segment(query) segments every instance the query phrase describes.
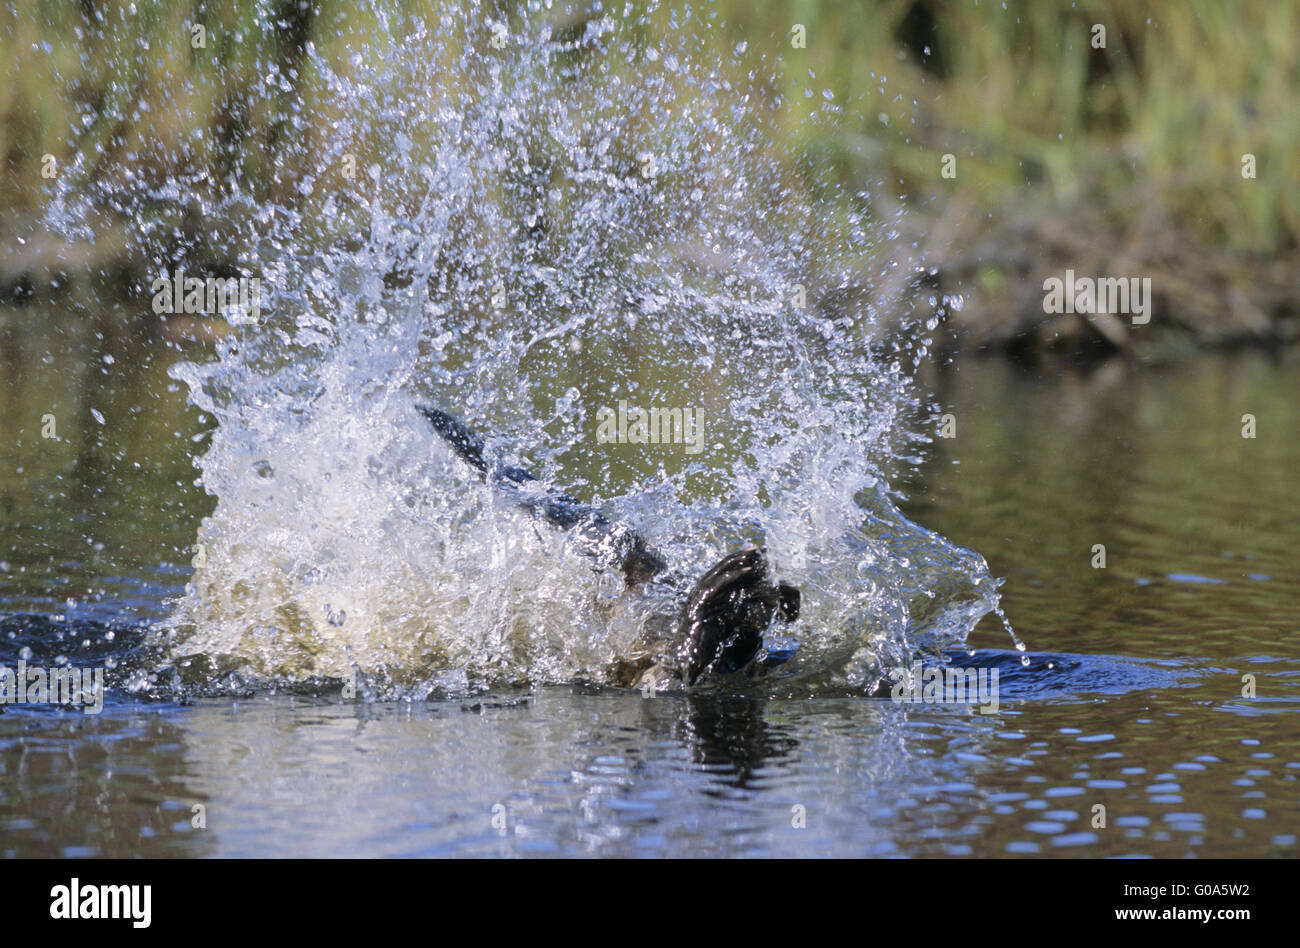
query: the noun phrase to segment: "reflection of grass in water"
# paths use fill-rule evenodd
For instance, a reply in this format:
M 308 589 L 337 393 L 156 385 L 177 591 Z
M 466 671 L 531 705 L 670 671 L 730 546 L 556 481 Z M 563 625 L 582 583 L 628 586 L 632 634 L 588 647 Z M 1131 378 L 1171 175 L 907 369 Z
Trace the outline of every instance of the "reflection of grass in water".
M 852 1 L 810 4 L 788 11 L 725 0 L 716 6 L 728 28 L 704 28 L 714 5 L 700 4 L 689 21 L 662 10 L 636 36 L 647 47 L 673 48 L 675 31 L 699 36 L 725 65 L 737 41 L 748 43 L 747 59 L 768 57 L 760 71 L 781 70 L 775 86 L 759 78 L 759 94 L 785 93 L 792 102 L 780 134 L 819 174 L 858 184 L 885 175 L 919 197 L 956 187 L 990 205 L 1027 184 L 1062 203 L 1110 199 L 1115 214 L 1128 218 L 1139 210 L 1132 193 L 1166 208 L 1178 224 L 1192 224 L 1209 239 L 1242 250 L 1268 252 L 1295 242 L 1299 230 L 1300 126 L 1291 120 L 1300 54 L 1291 39 L 1300 27 L 1295 5 L 1155 2 L 1140 11 L 1118 4 L 1043 3 L 1008 10 L 996 5 L 947 5 L 934 17 L 926 4 L 894 0 L 867 7 Z M 357 6 L 328 3 L 304 19 L 291 4 L 259 26 L 255 4 L 227 0 L 196 16 L 183 6 L 105 4 L 102 23 L 91 24 L 83 5 L 28 5 L 6 15 L 0 43 L 8 70 L 0 91 L 0 148 L 6 159 L 0 187 L 6 207 L 35 211 L 44 201 L 50 184 L 40 177 L 42 155 L 52 153 L 67 167 L 66 136 L 75 126 L 88 179 L 115 180 L 128 169 L 147 182 L 207 168 L 218 190 L 233 169 L 277 201 L 292 197 L 299 160 L 343 131 L 302 51 L 306 40 L 341 71 L 360 40 L 385 43 L 377 16 Z M 652 147 L 661 124 L 628 101 L 629 137 Z M 827 88 L 847 110 L 834 130 L 812 120 Z M 391 141 L 358 141 L 355 149 L 361 169 L 388 153 Z M 937 174 L 940 156 L 949 151 L 958 156 L 959 180 L 945 183 Z M 443 85 L 462 81 L 442 63 L 431 62 L 425 75 Z M 1258 158 L 1259 179 L 1243 182 L 1240 156 L 1248 151 Z M 441 4 L 416 1 L 403 6 L 436 23 Z M 297 90 L 260 84 L 274 63 Z M 796 21 L 807 27 L 807 49 L 792 49 L 788 32 Z M 1107 26 L 1107 49 L 1089 47 L 1093 23 Z M 190 48 L 192 24 L 207 26 L 206 49 Z M 320 180 L 310 201 L 337 190 L 341 181 Z M 579 36 L 580 17 L 558 25 L 561 36 Z M 615 55 L 607 66 L 630 73 L 634 68 Z M 754 85 L 736 69 L 739 90 Z
M 1279 654 L 1297 603 L 1293 549 L 1300 536 L 1291 517 L 1288 472 L 1300 462 L 1300 449 L 1289 435 L 1300 422 L 1300 386 L 1294 373 L 1259 356 L 1199 359 L 1173 372 L 1128 372 L 1113 364 L 1103 371 L 1034 378 L 993 360 L 952 378 L 943 400 L 960 419 L 957 439 L 936 439 L 930 464 L 919 471 L 906 511 L 959 543 L 975 543 L 996 576 L 1006 577 L 1003 605 L 1033 649 L 1154 655 L 1148 641 L 1169 647 L 1159 630 L 1177 627 L 1194 654 Z M 1242 439 L 1240 416 L 1249 411 L 1269 419 L 1270 434 Z M 1163 578 L 1169 573 L 1193 573 L 1227 581 L 1222 587 L 1172 583 Z M 972 643 L 1001 647 L 1001 631 L 988 619 Z M 1092 546 L 1101 543 L 1107 550 L 1106 569 L 1094 568 Z M 944 477 L 959 460 L 961 477 Z M 1106 620 L 1119 616 L 1123 633 Z M 1272 576 L 1270 581 L 1250 579 L 1252 573 Z
M 0 523 L 0 560 L 9 563 L 0 584 L 23 597 L 70 597 L 91 602 L 123 577 L 158 574 L 168 563 L 183 567 L 191 559 L 195 524 L 211 502 L 194 483 L 195 471 L 188 452 L 197 448 L 210 421 L 186 403 L 183 392 L 166 375 L 179 353 L 113 330 L 119 324 L 117 313 L 31 307 L 0 311 Z M 68 563 L 78 563 L 74 582 L 51 589 L 51 577 L 65 575 Z M 53 416 L 55 438 L 42 437 L 46 416 Z M 183 581 L 183 575 L 162 573 L 164 581 Z M 123 595 L 133 596 L 140 591 L 131 586 Z

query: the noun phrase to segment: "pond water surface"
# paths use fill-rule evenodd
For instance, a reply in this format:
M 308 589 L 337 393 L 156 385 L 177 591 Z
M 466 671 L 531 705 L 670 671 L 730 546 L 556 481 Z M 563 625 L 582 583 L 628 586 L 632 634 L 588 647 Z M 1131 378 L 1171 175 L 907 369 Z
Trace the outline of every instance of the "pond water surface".
M 0 854 L 7 856 L 510 856 L 514 855 L 721 856 L 1295 856 L 1300 828 L 1300 574 L 1294 476 L 1300 468 L 1300 382 L 1294 366 L 1243 355 L 1202 357 L 1170 368 L 1018 369 L 998 360 L 968 358 L 939 376 L 935 394 L 957 423 L 905 485 L 907 515 L 985 556 L 993 574 L 1004 578 L 1002 605 L 1030 650 L 1025 668 L 993 616 L 971 634 L 966 665 L 1000 672 L 997 710 L 773 690 L 656 695 L 576 684 L 411 702 L 368 702 L 290 693 L 153 702 L 110 690 L 102 713 L 11 703 L 0 714 Z M 27 308 L 0 310 L 0 617 L 0 664 L 57 659 L 62 648 L 114 650 L 111 643 L 77 643 L 80 629 L 123 630 L 166 615 L 188 578 L 197 524 L 210 509 L 191 462 L 208 429 L 166 370 L 178 351 L 109 331 L 122 321 Z M 58 438 L 41 438 L 44 416 L 54 416 Z M 1244 414 L 1255 417 L 1255 438 L 1242 437 Z

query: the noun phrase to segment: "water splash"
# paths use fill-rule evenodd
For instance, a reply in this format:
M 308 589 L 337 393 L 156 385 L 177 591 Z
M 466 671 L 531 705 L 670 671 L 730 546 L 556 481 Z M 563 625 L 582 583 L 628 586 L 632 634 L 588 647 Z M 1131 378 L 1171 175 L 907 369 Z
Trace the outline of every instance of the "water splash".
M 780 64 L 737 45 L 732 62 L 709 62 L 692 38 L 716 25 L 684 10 L 670 49 L 648 43 L 648 20 L 609 13 L 557 33 L 540 3 L 519 23 L 499 24 L 449 12 L 433 25 L 378 12 L 383 42 L 333 64 L 311 51 L 300 67 L 308 76 L 288 103 L 273 196 L 232 172 L 232 186 L 202 198 L 202 214 L 223 222 L 208 242 L 262 282 L 260 314 L 226 313 L 235 330 L 213 361 L 173 370 L 218 425 L 199 468 L 217 507 L 201 528 L 194 578 L 162 633 L 173 656 L 206 655 L 259 678 L 362 677 L 384 690 L 610 679 L 614 664 L 636 653 L 650 617 L 676 610 L 664 593 L 629 594 L 477 482 L 428 430 L 412 407 L 420 400 L 458 413 L 543 477 L 632 526 L 690 577 L 742 542 L 766 543 L 779 574 L 804 590 L 793 676 L 866 688 L 917 653 L 957 644 L 998 599 L 984 559 L 903 518 L 887 485 L 890 475 L 915 461 L 922 404 L 909 375 L 926 353 L 924 324 L 892 319 L 902 257 L 868 190 L 841 195 L 776 145 L 791 104 L 760 91 Z M 620 405 L 699 411 L 705 420 L 705 448 L 598 442 L 597 413 Z M 827 96 L 800 121 L 832 124 L 838 108 Z M 308 110 L 331 115 L 330 135 L 311 136 Z M 184 191 L 174 181 L 152 191 L 155 201 Z M 142 222 L 143 241 L 162 232 Z

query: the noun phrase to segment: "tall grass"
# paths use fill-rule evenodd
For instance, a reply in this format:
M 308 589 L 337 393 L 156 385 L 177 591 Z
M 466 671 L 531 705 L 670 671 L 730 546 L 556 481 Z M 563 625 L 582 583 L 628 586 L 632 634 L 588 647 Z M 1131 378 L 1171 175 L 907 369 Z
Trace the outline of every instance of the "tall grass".
M 1300 232 L 1299 8 L 1293 3 L 1156 0 L 1146 4 L 1082 0 L 1006 4 L 984 0 L 804 0 L 780 5 L 741 0 L 700 1 L 689 30 L 713 21 L 701 38 L 720 64 L 744 41 L 753 73 L 736 75 L 737 89 L 787 100 L 778 131 L 812 188 L 828 180 L 853 187 L 883 178 L 914 204 L 961 194 L 983 210 L 1031 202 L 1090 205 L 1123 220 L 1159 207 L 1171 225 L 1241 254 L 1266 255 L 1296 249 Z M 282 138 L 323 141 L 338 122 L 302 54 L 306 43 L 343 74 L 362 39 L 383 41 L 382 17 L 363 4 L 329 0 L 304 11 L 298 4 L 224 0 L 191 4 L 22 0 L 0 13 L 0 49 L 6 74 L 0 88 L 0 204 L 11 219 L 38 216 L 53 187 L 41 175 L 43 155 L 88 180 L 157 182 L 181 175 L 194 185 L 220 190 L 238 168 L 241 179 L 271 191 L 291 189 L 292 154 L 276 145 Z M 534 14 L 504 3 L 483 12 L 509 20 L 545 14 L 561 28 L 584 20 L 591 5 Z M 671 46 L 675 7 L 654 10 L 643 42 Z M 441 5 L 433 0 L 409 0 L 384 6 L 434 22 Z M 835 124 L 814 119 L 826 89 L 843 110 Z M 386 142 L 359 142 L 362 166 L 384 153 Z M 947 153 L 957 157 L 957 179 L 940 178 L 940 160 Z M 1242 179 L 1242 155 L 1255 155 L 1258 179 Z M 1093 23 L 1106 26 L 1106 48 L 1091 47 Z M 192 49 L 191 30 L 205 26 L 207 49 Z M 795 23 L 806 28 L 806 49 L 791 45 Z

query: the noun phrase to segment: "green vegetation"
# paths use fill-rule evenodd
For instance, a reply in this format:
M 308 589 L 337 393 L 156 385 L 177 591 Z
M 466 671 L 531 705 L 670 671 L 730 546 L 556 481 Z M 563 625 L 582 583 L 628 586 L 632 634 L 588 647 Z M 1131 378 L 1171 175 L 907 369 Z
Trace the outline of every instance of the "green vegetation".
M 836 91 L 876 92 L 829 138 L 802 141 L 804 148 L 838 159 L 846 173 L 866 177 L 883 158 L 906 193 L 917 199 L 958 190 L 990 209 L 1027 199 L 1105 205 L 1118 214 L 1135 214 L 1134 197 L 1166 207 L 1174 225 L 1194 228 L 1208 239 L 1244 251 L 1267 253 L 1296 248 L 1300 229 L 1300 124 L 1295 117 L 1300 84 L 1300 8 L 1288 3 L 1168 2 L 921 3 L 893 0 L 877 4 L 807 2 L 794 5 L 789 18 L 807 25 L 807 63 L 817 74 L 817 84 Z M 726 0 L 723 15 L 754 35 L 775 27 L 746 24 L 745 0 Z M 958 156 L 957 181 L 941 182 L 937 168 L 943 152 Z M 1242 180 L 1242 155 L 1256 156 L 1258 179 Z M 1106 26 L 1106 48 L 1092 49 L 1093 24 Z M 798 78 L 797 51 L 785 51 L 787 72 Z
M 1009 244 L 1005 220 L 1027 248 L 1046 242 L 1042 222 L 1066 219 L 1098 249 L 1127 248 L 1123 262 L 1151 270 L 1199 270 L 1207 254 L 1240 268 L 1240 276 L 1215 278 L 1242 287 L 1256 279 L 1251 268 L 1295 256 L 1300 245 L 1299 8 L 1292 3 L 1158 0 L 1145 4 L 1080 0 L 1035 3 L 815 0 L 776 5 L 743 0 L 700 1 L 684 21 L 680 3 L 653 11 L 639 39 L 647 45 L 679 46 L 671 32 L 690 29 L 712 59 L 737 73 L 737 88 L 787 99 L 777 137 L 811 191 L 830 181 L 856 190 L 884 180 L 895 197 L 919 210 L 912 226 L 921 235 L 938 220 L 952 225 L 927 248 L 941 263 L 975 247 L 982 233 Z M 157 182 L 180 176 L 193 188 L 225 189 L 234 171 L 264 197 L 296 202 L 294 156 L 304 152 L 276 147 L 286 137 L 309 146 L 337 133 L 339 121 L 304 53 L 309 47 L 345 76 L 356 48 L 394 42 L 388 31 L 417 18 L 436 23 L 441 4 L 427 0 L 388 3 L 388 18 L 353 2 L 279 3 L 268 17 L 250 0 L 174 4 L 103 2 L 48 4 L 23 0 L 0 14 L 0 49 L 6 64 L 0 91 L 0 239 L 38 216 L 54 188 L 40 173 L 47 153 L 84 180 Z M 581 3 L 535 14 L 501 3 L 493 15 L 516 26 L 523 17 L 546 16 L 561 36 L 574 35 L 593 14 Z M 952 265 L 964 285 L 996 294 L 1014 270 L 993 251 L 972 266 Z M 1297 292 L 1285 270 L 1258 279 L 1274 288 L 1251 305 L 1269 317 L 1294 313 Z M 825 90 L 843 111 L 833 123 L 817 118 Z M 357 142 L 362 168 L 391 143 Z M 1211 290 L 1194 286 L 1169 295 L 1178 307 Z M 1254 155 L 1257 178 L 1242 178 L 1245 154 Z M 955 156 L 956 178 L 940 176 L 946 154 Z M 428 74 L 453 84 L 458 79 L 430 62 Z M 1105 48 L 1093 48 L 1096 24 L 1105 27 Z M 654 126 L 641 116 L 628 122 L 653 136 Z M 191 45 L 196 26 L 205 28 L 205 48 Z

